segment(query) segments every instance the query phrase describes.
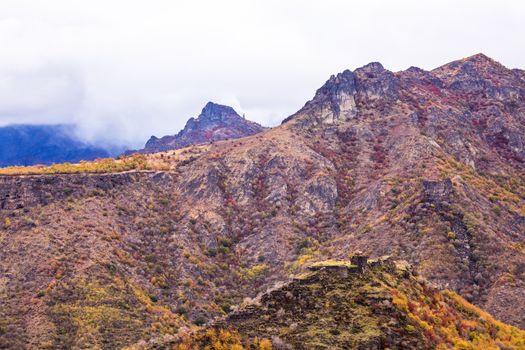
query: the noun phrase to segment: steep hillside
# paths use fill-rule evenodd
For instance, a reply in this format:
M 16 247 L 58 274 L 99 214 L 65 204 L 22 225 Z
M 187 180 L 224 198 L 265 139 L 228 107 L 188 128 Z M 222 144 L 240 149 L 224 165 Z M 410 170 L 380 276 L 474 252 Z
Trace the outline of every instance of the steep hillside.
M 367 262 L 361 259 L 367 257 L 354 257 L 359 266 L 343 261 L 326 261 L 311 266 L 312 271 L 297 277 L 288 283 L 245 303 L 240 309 L 214 325 L 189 335 L 182 336 L 162 345 L 166 348 L 179 349 L 272 349 L 451 349 L 519 349 L 525 347 L 525 331 L 502 324 L 450 291 L 438 292 L 413 275 L 406 263 L 383 259 Z
M 103 149 L 88 145 L 78 140 L 73 127 L 68 125 L 10 125 L 12 126 L 0 127 L 0 167 L 19 165 L 48 164 L 70 162 L 77 162 L 81 160 L 91 160 L 109 156 L 108 151 Z
M 254 122 L 249 121 L 237 114 L 231 107 L 208 102 L 200 114 L 197 118 L 190 118 L 183 129 L 176 135 L 170 136 L 166 136 L 159 138 L 152 136 L 146 144 L 144 149 L 138 151 L 141 153 L 152 153 L 183 148 L 192 145 L 202 144 L 215 141 L 240 138 L 262 132 L 265 128 Z
M 207 322 L 228 312 L 232 306 L 305 269 L 308 264 L 327 259 L 343 259 L 356 248 L 374 257 L 388 255 L 411 262 L 433 286 L 453 290 L 502 321 L 525 328 L 525 186 L 523 168 L 525 109 L 525 83 L 522 71 L 510 70 L 481 54 L 429 71 L 412 68 L 394 74 L 376 63 L 331 77 L 309 102 L 279 127 L 248 137 L 170 151 L 72 166 L 2 169 L 0 181 L 0 286 L 0 343 L 6 348 L 33 348 L 96 347 L 109 349 L 174 335 L 175 331 Z

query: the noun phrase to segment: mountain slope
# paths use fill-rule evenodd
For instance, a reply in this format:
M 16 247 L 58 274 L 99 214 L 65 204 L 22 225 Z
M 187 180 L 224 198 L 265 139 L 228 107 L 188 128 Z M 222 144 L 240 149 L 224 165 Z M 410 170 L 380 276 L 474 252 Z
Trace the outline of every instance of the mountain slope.
M 0 339 L 11 347 L 90 347 L 115 348 L 144 340 L 170 337 L 176 330 L 209 321 L 229 311 L 232 306 L 301 271 L 316 260 L 343 259 L 356 248 L 374 257 L 388 255 L 409 261 L 435 287 L 451 289 L 504 322 L 525 328 L 525 184 L 521 157 L 525 106 L 525 85 L 521 71 L 508 69 L 480 54 L 428 72 L 415 68 L 394 74 L 376 63 L 331 77 L 309 102 L 279 127 L 248 137 L 142 156 L 138 161 L 129 161 L 124 173 L 39 175 L 44 169 L 24 169 L 33 175 L 0 177 L 0 218 L 4 224 L 0 232 L 0 308 L 4 322 Z M 64 323 L 75 328 L 64 331 Z M 127 322 L 117 322 L 125 314 Z
M 239 138 L 255 134 L 264 131 L 265 128 L 238 115 L 231 107 L 208 102 L 200 114 L 197 118 L 190 118 L 183 129 L 176 135 L 159 138 L 152 136 L 145 146 L 140 152 L 145 153 L 150 153 L 183 148 L 191 145 L 207 143 L 214 141 Z
M 488 349 L 517 349 L 525 347 L 525 331 L 502 324 L 450 291 L 439 292 L 431 288 L 412 274 L 408 265 L 402 262 L 395 262 L 387 258 L 366 262 L 362 265 L 353 265 L 344 261 L 325 261 L 312 266 L 313 271 L 304 274 L 286 284 L 259 296 L 256 300 L 244 304 L 240 310 L 204 330 L 174 341 L 173 349 L 201 349 L 207 347 L 234 349 L 235 344 L 241 348 L 258 349 L 271 344 L 277 349 L 427 349 L 435 348 Z
M 12 125 L 0 128 L 0 167 L 19 165 L 48 164 L 70 162 L 77 162 L 81 160 L 92 160 L 98 158 L 109 157 L 109 152 L 103 149 L 88 145 L 78 140 L 75 136 L 73 127 L 66 125 Z

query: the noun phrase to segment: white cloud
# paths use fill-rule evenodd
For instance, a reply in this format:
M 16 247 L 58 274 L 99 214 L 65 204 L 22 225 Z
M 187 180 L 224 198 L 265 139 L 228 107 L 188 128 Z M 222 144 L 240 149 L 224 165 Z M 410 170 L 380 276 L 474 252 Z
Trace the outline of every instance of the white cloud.
M 188 118 L 197 115 L 208 100 L 231 104 L 247 117 L 268 125 L 274 125 L 301 107 L 330 75 L 348 68 L 353 69 L 372 61 L 381 61 L 388 69 L 399 70 L 415 65 L 428 69 L 481 51 L 510 67 L 525 67 L 525 48 L 519 41 L 525 32 L 521 22 L 525 7 L 523 1 L 452 1 L 353 1 L 331 0 L 324 1 L 274 0 L 235 1 L 109 0 L 1 0 L 0 5 L 0 124 L 18 122 L 47 123 L 66 122 L 79 124 L 84 137 L 97 142 L 122 143 L 139 146 L 152 134 L 172 134 L 182 128 Z

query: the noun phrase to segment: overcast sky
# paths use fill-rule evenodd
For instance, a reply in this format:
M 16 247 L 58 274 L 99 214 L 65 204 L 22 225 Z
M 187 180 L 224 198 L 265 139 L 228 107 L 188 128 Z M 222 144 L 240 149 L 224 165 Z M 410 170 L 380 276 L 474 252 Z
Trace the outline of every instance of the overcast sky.
M 266 125 L 275 125 L 300 108 L 331 75 L 346 69 L 354 69 L 372 61 L 379 61 L 393 72 L 413 66 L 429 69 L 482 51 L 510 68 L 525 68 L 525 0 L 516 0 L 362 1 L 215 0 L 206 1 L 140 0 L 0 0 L 0 124 L 19 123 L 74 123 L 79 125 L 84 138 L 101 143 L 140 146 L 153 134 L 160 136 L 177 132 L 190 116 L 197 116 L 207 101 L 229 104 L 248 118 Z

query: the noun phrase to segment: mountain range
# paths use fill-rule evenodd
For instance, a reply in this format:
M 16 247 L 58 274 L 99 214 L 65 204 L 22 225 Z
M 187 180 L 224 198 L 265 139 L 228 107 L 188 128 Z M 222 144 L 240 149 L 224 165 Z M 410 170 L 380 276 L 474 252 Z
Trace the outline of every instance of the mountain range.
M 104 149 L 93 146 L 79 140 L 75 135 L 75 127 L 71 125 L 8 125 L 10 126 L 0 127 L 0 167 L 11 166 L 19 166 L 39 164 L 47 165 L 55 163 L 73 162 L 77 162 L 81 160 L 93 160 L 97 158 L 109 157 L 111 153 Z
M 183 136 L 167 139 L 170 149 L 81 164 L 0 169 L 0 348 L 27 349 L 97 348 L 102 349 L 486 349 L 522 349 L 525 340 L 525 246 L 525 70 L 507 68 L 482 53 L 427 71 L 415 67 L 392 73 L 377 62 L 330 77 L 309 102 L 279 126 L 241 138 L 212 141 L 212 137 L 183 148 L 173 147 Z M 206 109 L 191 125 L 208 115 Z
M 11 125 L 0 128 L 0 167 L 36 165 L 36 164 L 47 165 L 60 163 L 86 161 L 113 156 L 119 153 L 112 150 L 87 144 L 77 137 L 75 131 L 75 126 L 71 125 Z M 231 107 L 208 102 L 197 118 L 190 118 L 183 129 L 178 134 L 159 138 L 152 136 L 143 149 L 123 152 L 124 154 L 141 153 L 152 153 L 182 148 L 193 145 L 229 139 L 234 139 L 252 135 L 267 129 L 238 115 Z

